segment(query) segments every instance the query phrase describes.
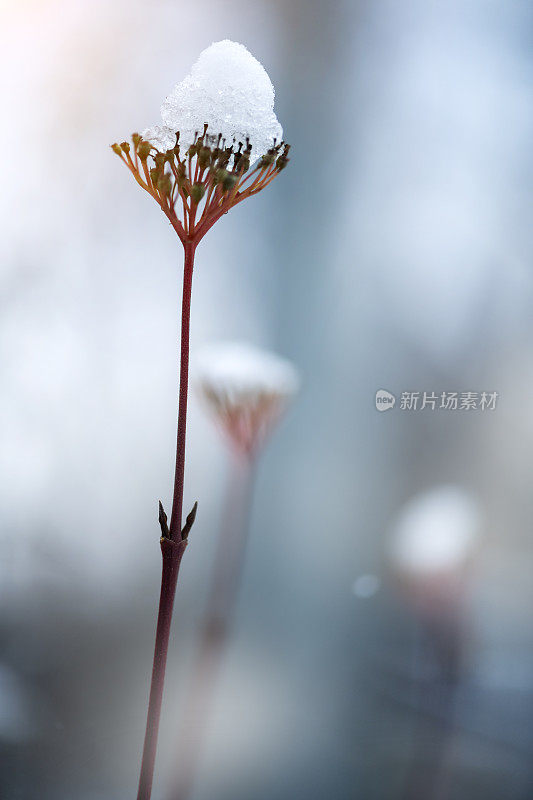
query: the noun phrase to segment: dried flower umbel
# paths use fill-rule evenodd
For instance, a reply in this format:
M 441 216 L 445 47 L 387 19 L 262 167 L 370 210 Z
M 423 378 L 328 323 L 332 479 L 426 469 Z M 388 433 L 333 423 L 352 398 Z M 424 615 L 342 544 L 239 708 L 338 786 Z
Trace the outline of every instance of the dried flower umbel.
M 194 143 L 183 153 L 179 143 L 179 131 L 175 136 L 175 147 L 162 151 L 138 134 L 132 134 L 132 142 L 113 143 L 112 148 L 130 170 L 138 184 L 154 198 L 166 215 L 183 244 L 197 244 L 220 217 L 243 200 L 256 194 L 266 187 L 288 163 L 289 144 L 276 143 L 252 165 L 253 154 L 250 140 L 227 143 L 220 133 L 211 133 L 207 122 L 202 132 L 196 136 Z
M 289 146 L 281 141 L 282 131 L 274 113 L 274 89 L 263 67 L 242 45 L 225 40 L 212 45 L 202 53 L 187 77 L 175 87 L 162 106 L 162 125 L 131 136 L 131 142 L 114 143 L 111 147 L 132 173 L 136 181 L 158 204 L 172 225 L 184 247 L 184 264 L 181 321 L 178 421 L 174 488 L 170 524 L 160 502 L 162 567 L 161 590 L 147 722 L 137 800 L 149 800 L 151 794 L 171 622 L 179 569 L 196 513 L 196 503 L 182 528 L 182 518 L 188 385 L 190 306 L 196 246 L 217 220 L 234 206 L 264 189 L 288 163 Z

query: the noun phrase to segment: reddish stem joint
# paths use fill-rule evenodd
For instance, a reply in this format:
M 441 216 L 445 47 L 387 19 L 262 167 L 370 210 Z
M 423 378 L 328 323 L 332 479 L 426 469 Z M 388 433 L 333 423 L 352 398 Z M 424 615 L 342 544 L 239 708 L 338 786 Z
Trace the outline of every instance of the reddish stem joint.
M 196 500 L 191 511 L 186 518 L 185 524 L 181 532 L 181 541 L 187 541 L 189 533 L 195 520 L 198 506 L 198 502 Z M 168 519 L 161 501 L 159 501 L 159 523 L 161 528 L 162 538 L 172 540 L 172 537 L 168 525 Z

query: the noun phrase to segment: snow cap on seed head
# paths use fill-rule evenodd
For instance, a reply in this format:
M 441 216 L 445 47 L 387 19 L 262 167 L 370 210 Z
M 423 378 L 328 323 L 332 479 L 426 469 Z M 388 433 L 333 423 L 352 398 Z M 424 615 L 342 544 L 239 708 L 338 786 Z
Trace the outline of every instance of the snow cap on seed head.
M 238 451 L 248 455 L 254 454 L 274 427 L 292 397 L 298 390 L 300 382 L 298 372 L 291 362 L 271 352 L 254 347 L 246 343 L 228 342 L 204 347 L 197 355 L 194 372 L 195 384 L 200 395 Z
M 274 112 L 274 88 L 264 67 L 251 54 L 244 45 L 224 39 L 213 44 L 202 52 L 187 76 L 177 84 L 162 104 L 161 111 L 163 125 L 150 128 L 143 132 L 143 137 L 161 150 L 171 149 L 176 143 L 175 133 L 179 131 L 180 152 L 184 154 L 187 149 L 204 130 L 204 124 L 208 124 L 208 134 L 215 140 L 221 133 L 227 147 L 242 142 L 245 147 L 247 138 L 252 148 L 251 160 L 255 161 L 282 139 L 283 132 Z
M 142 139 L 149 142 L 153 145 L 161 152 L 162 152 L 172 149 L 176 144 L 176 133 L 164 126 L 156 125 L 144 130 L 142 134 Z

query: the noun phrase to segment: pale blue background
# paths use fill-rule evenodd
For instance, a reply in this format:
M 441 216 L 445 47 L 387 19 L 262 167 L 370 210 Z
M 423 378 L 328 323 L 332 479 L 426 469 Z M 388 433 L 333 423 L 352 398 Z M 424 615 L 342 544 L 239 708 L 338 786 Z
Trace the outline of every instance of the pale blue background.
M 532 279 L 532 4 L 518 0 L 225 2 L 21 0 L 14 6 L 3 5 L 1 63 L 5 86 L 2 156 L 0 371 L 0 796 L 6 800 L 119 800 L 134 797 L 144 725 L 159 578 L 157 499 L 169 503 L 176 409 L 176 340 L 181 252 L 169 225 L 107 147 L 157 119 L 160 101 L 207 44 L 228 37 L 243 42 L 266 66 L 277 89 L 276 109 L 293 148 L 291 166 L 260 197 L 238 208 L 214 228 L 199 250 L 193 297 L 192 346 L 229 336 L 273 348 L 294 361 L 303 374 L 303 390 L 268 448 L 258 470 L 247 562 L 232 647 L 226 660 L 209 747 L 195 797 L 199 800 L 528 800 L 533 796 L 532 473 L 533 426 Z M 386 557 L 388 532 L 402 503 L 417 492 L 451 481 L 477 496 L 483 512 L 483 535 L 460 616 L 467 627 L 453 716 L 448 701 L 424 704 L 422 678 L 431 665 L 417 618 L 389 578 Z M 200 499 L 199 514 L 180 580 L 155 798 L 163 800 L 173 760 L 172 739 L 202 606 L 228 469 L 225 447 L 196 400 L 191 400 L 185 505 Z M 375 412 L 374 393 L 378 390 L 497 390 L 500 406 L 491 414 Z M 382 588 L 368 601 L 354 596 L 352 582 L 365 572 L 378 575 Z M 411 787 L 413 771 L 425 782 L 420 796 Z

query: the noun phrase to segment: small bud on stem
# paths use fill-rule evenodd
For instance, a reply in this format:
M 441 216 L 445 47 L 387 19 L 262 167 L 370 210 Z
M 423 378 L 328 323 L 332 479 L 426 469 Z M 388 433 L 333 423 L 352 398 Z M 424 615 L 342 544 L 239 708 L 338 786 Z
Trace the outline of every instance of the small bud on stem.
M 185 525 L 182 530 L 181 535 L 182 540 L 187 540 L 190 531 L 195 520 L 198 506 L 197 500 L 194 504 L 192 509 L 188 516 L 187 516 Z
M 195 204 L 199 203 L 205 194 L 206 188 L 204 184 L 200 183 L 196 183 L 191 187 L 190 194 L 191 198 Z
M 151 150 L 151 146 L 149 142 L 142 140 L 138 147 L 138 154 L 141 161 L 146 161 L 149 155 Z

